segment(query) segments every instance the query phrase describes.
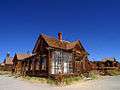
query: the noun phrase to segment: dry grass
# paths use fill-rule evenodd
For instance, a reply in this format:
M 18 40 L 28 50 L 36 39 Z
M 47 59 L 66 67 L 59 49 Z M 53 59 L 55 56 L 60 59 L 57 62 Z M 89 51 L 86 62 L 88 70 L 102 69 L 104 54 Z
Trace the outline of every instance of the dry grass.
M 0 75 L 11 75 L 11 71 L 0 71 Z
M 49 78 L 34 77 L 27 76 L 25 77 L 21 76 L 20 78 L 19 76 L 19 79 L 24 80 L 31 81 L 29 82 L 35 83 L 48 84 L 52 85 L 56 85 L 55 81 L 53 79 Z
M 70 85 L 79 81 L 83 79 L 83 77 L 79 76 L 75 77 L 68 77 L 63 80 L 64 82 L 63 81 L 64 85 Z
M 83 81 L 90 80 L 98 79 L 102 76 L 97 72 L 99 71 L 93 71 L 89 72 L 89 75 L 87 75 L 87 78 L 85 74 L 81 74 L 80 76 L 76 76 L 64 77 L 62 81 L 63 82 L 60 82 L 51 78 L 46 78 L 36 77 L 32 77 L 28 76 L 24 77 L 19 75 L 12 75 L 11 72 L 7 71 L 0 71 L 0 75 L 6 75 L 10 77 L 18 78 L 22 80 L 26 80 L 31 82 L 34 83 L 48 84 L 52 85 L 56 85 L 60 86 L 63 85 L 61 86 L 66 85 L 70 85 L 74 83 L 80 83 L 80 81 Z M 120 75 L 120 70 L 108 70 L 104 73 L 106 73 L 106 75 L 112 75 L 112 76 L 116 75 Z
M 63 82 L 59 82 L 59 80 L 54 79 L 50 78 L 46 78 L 36 77 L 24 76 L 26 77 L 15 75 L 14 74 L 14 78 L 18 78 L 22 80 L 26 80 L 31 82 L 34 83 L 48 84 L 53 85 L 63 86 L 67 85 L 71 85 L 71 84 L 79 82 L 80 84 L 80 81 L 84 81 L 91 80 L 99 78 L 98 77 L 96 73 L 90 72 L 89 75 L 89 77 L 85 77 L 82 73 L 80 76 L 76 76 L 64 77 L 62 81 Z M 87 79 L 88 78 L 90 79 Z
M 116 75 L 120 75 L 120 70 L 116 69 L 114 70 L 107 70 L 105 71 L 105 75 L 116 76 Z

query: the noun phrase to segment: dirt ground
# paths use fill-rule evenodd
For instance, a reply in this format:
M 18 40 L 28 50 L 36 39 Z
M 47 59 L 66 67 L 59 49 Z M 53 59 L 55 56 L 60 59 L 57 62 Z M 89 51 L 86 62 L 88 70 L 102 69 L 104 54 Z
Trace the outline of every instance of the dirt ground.
M 61 87 L 53 86 L 46 84 L 31 83 L 27 81 L 23 81 L 15 78 L 2 75 L 0 75 L 0 90 L 120 90 L 120 76 L 105 76 L 105 78 L 103 79 L 97 80 L 93 80 L 79 83 L 79 82 L 75 84 L 67 86 Z

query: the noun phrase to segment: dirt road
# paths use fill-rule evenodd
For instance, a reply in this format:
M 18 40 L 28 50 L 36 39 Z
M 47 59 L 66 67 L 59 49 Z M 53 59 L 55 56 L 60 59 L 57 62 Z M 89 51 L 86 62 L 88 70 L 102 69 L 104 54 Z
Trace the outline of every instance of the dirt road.
M 86 81 L 88 82 L 79 83 L 63 87 L 50 86 L 50 85 L 45 84 L 41 84 L 31 83 L 27 81 L 22 81 L 18 79 L 12 78 L 13 77 L 0 76 L 0 90 L 120 90 L 120 76 L 105 77 L 104 79 L 98 80 Z

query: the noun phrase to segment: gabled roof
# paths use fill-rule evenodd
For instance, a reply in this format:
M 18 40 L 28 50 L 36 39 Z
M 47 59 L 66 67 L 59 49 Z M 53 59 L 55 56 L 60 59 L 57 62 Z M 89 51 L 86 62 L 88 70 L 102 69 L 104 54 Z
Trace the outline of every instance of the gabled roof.
M 20 53 L 22 54 L 18 53 L 20 54 L 15 54 L 15 57 L 17 57 L 17 60 L 23 60 L 29 58 L 33 56 L 32 54 L 24 54 Z
M 80 49 L 81 47 L 85 52 L 85 50 L 79 40 L 72 42 L 67 41 L 63 40 L 62 41 L 61 43 L 58 39 L 57 39 L 53 37 L 48 36 L 43 34 L 41 34 L 38 39 L 33 50 L 34 53 L 39 44 L 41 38 L 43 38 L 48 45 L 49 46 L 54 48 L 58 48 L 68 50 L 73 49 L 78 43 L 80 45 Z
M 41 35 L 48 45 L 49 46 L 56 48 L 59 48 L 66 49 L 67 46 L 66 46 L 69 42 L 64 41 L 62 42 L 61 42 L 57 39 L 56 38 L 45 35 L 41 34 L 43 35 Z

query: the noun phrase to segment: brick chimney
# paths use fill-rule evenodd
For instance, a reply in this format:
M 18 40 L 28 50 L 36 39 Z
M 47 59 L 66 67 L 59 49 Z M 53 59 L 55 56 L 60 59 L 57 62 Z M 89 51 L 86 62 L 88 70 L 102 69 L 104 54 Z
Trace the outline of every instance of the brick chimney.
M 59 32 L 58 35 L 58 39 L 61 43 L 62 41 L 62 32 Z

